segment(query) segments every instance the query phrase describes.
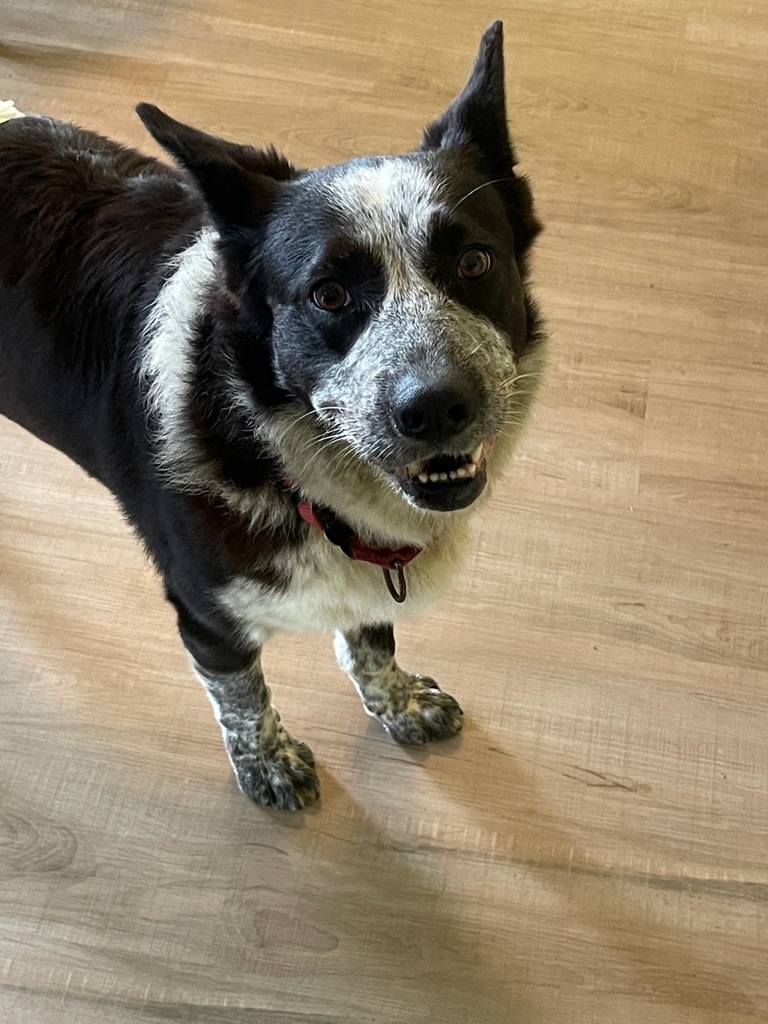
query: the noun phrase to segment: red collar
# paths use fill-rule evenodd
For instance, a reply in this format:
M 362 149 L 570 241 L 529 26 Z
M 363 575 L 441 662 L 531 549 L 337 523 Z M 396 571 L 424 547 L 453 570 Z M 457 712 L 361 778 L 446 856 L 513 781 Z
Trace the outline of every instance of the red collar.
M 397 571 L 414 559 L 423 549 L 413 546 L 405 546 L 397 549 L 388 547 L 372 547 L 366 544 L 345 524 L 334 515 L 330 510 L 316 506 L 307 500 L 300 500 L 297 507 L 300 516 L 317 530 L 324 532 L 330 541 L 339 547 L 352 559 L 367 562 L 390 571 Z
M 316 505 L 302 497 L 297 487 L 289 477 L 285 477 L 285 482 L 295 497 L 299 516 L 316 530 L 323 532 L 329 541 L 341 549 L 349 558 L 375 565 L 381 568 L 387 590 L 392 598 L 398 603 L 405 602 L 407 595 L 407 584 L 404 569 L 423 549 L 412 546 L 405 546 L 397 549 L 386 547 L 372 547 L 363 542 L 354 532 L 352 528 L 337 516 L 331 509 Z

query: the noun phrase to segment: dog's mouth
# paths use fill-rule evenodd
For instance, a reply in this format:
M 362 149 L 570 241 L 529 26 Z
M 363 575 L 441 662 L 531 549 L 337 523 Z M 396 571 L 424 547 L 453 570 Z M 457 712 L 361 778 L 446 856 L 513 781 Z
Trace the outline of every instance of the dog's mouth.
M 476 447 L 472 452 L 460 455 L 440 453 L 426 459 L 414 461 L 395 470 L 395 476 L 403 492 L 418 506 L 437 511 L 453 511 L 470 506 L 482 492 L 487 482 L 486 469 L 486 458 L 496 438 L 490 438 Z

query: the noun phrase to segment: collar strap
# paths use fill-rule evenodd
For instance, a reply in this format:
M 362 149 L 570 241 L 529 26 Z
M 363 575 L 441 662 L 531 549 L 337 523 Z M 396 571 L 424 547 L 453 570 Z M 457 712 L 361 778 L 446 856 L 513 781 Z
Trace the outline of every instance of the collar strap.
M 326 537 L 337 546 L 351 559 L 368 562 L 391 572 L 399 572 L 421 552 L 421 548 L 409 546 L 399 548 L 381 547 L 373 547 L 366 544 L 355 534 L 351 527 L 340 519 L 329 509 L 314 504 L 307 500 L 300 500 L 297 506 L 300 517 L 318 530 L 325 533 Z
M 366 562 L 380 567 L 390 596 L 398 603 L 403 603 L 407 596 L 407 586 L 404 569 L 423 549 L 412 546 L 405 546 L 400 548 L 372 547 L 366 544 L 356 535 L 351 527 L 342 520 L 330 509 L 317 505 L 302 497 L 295 483 L 287 475 L 283 480 L 296 500 L 298 515 L 316 530 L 323 532 L 329 541 L 339 548 L 351 559 Z

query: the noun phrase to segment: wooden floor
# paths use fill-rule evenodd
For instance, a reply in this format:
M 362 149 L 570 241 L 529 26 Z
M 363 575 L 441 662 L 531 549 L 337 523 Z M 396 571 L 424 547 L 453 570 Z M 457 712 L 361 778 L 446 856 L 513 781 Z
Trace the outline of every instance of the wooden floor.
M 450 600 L 400 636 L 403 663 L 434 674 L 464 704 L 468 721 L 462 739 L 415 753 L 395 746 L 365 717 L 324 636 L 276 640 L 266 665 L 283 718 L 319 757 L 323 798 L 320 810 L 293 817 L 260 812 L 235 790 L 207 700 L 190 673 L 159 586 L 107 494 L 62 458 L 3 420 L 0 424 L 0 1019 L 11 1024 L 338 1024 L 737 1024 L 768 1020 L 768 338 L 767 7 L 744 0 L 478 0 L 325 0 L 157 0 L 0 0 L 0 96 L 147 145 L 132 105 L 145 98 L 221 134 L 279 145 L 304 166 L 408 147 L 464 81 L 482 28 L 498 14 L 506 20 L 510 116 L 547 227 L 536 258 L 537 292 L 553 330 L 549 380 L 506 484 L 480 518 L 471 561 Z

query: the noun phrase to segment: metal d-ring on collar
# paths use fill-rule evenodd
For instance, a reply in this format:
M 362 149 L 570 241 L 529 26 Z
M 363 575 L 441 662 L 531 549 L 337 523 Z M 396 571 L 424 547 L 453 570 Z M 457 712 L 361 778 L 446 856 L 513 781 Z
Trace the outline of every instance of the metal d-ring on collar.
M 382 571 L 388 591 L 392 598 L 398 603 L 402 603 L 406 600 L 407 594 L 407 587 L 403 563 L 399 560 L 395 560 L 392 565 L 392 568 L 386 567 L 382 567 Z M 397 575 L 397 585 L 393 582 L 392 575 L 394 571 Z

